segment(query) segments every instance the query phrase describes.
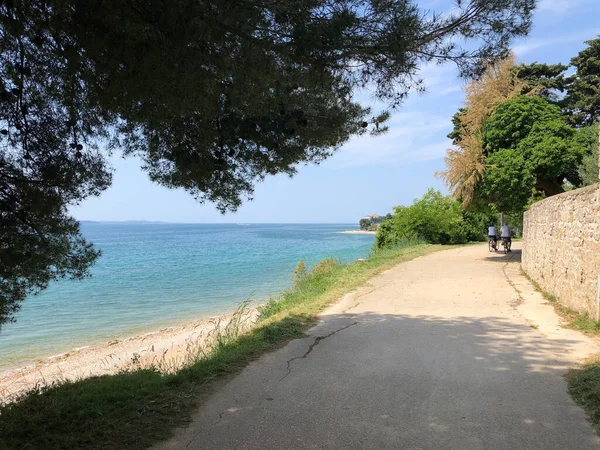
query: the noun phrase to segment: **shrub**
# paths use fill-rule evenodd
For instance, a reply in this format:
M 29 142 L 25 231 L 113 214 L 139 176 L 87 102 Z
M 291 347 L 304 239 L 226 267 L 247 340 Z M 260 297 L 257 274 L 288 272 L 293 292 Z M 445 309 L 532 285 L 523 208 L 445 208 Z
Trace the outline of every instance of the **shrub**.
M 422 198 L 414 201 L 413 205 L 407 207 L 403 206 L 396 207 L 393 217 L 380 225 L 376 238 L 375 249 L 390 248 L 405 240 L 419 239 L 431 244 L 459 244 L 475 240 L 484 240 L 490 218 L 487 214 L 468 212 L 462 209 L 458 201 L 449 196 L 444 196 L 438 191 L 430 189 Z
M 307 276 L 307 267 L 305 262 L 302 258 L 298 263 L 296 267 L 293 272 L 293 284 L 295 285 Z
M 359 222 L 360 230 L 361 230 L 365 231 L 369 229 L 371 225 L 371 221 L 370 219 L 362 218 Z
M 339 261 L 332 258 L 325 258 L 317 263 L 311 270 L 311 276 L 321 276 L 329 274 L 335 267 L 339 265 Z

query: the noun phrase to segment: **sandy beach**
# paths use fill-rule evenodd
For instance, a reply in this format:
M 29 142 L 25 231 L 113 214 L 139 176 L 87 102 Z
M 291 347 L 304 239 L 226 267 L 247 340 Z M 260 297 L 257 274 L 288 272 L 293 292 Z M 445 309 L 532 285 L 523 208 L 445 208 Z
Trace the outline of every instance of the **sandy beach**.
M 227 333 L 228 329 L 235 327 L 239 330 L 247 330 L 255 323 L 258 316 L 257 308 L 253 307 L 240 314 L 231 314 L 199 319 L 192 322 L 126 338 L 114 340 L 93 346 L 76 348 L 68 352 L 39 360 L 27 366 L 0 371 L 0 403 L 6 403 L 14 400 L 20 395 L 37 387 L 41 387 L 64 381 L 72 381 L 95 376 L 108 375 L 132 368 L 153 366 L 164 372 L 172 371 L 182 367 L 189 362 L 191 356 L 207 350 L 219 335 Z
M 376 233 L 376 231 L 372 231 L 354 230 L 346 230 L 348 231 L 343 231 L 339 233 L 342 234 L 368 234 L 375 235 Z

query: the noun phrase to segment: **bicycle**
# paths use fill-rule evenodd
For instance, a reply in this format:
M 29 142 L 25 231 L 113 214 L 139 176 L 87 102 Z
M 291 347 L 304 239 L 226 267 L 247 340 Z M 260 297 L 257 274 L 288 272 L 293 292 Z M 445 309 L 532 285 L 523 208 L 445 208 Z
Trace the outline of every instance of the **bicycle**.
M 496 252 L 498 251 L 497 244 L 497 240 L 494 239 L 490 237 L 488 240 L 488 246 L 489 252 L 496 251 Z
M 511 251 L 511 245 L 510 238 L 503 237 L 502 239 L 502 243 L 503 249 L 505 254 Z

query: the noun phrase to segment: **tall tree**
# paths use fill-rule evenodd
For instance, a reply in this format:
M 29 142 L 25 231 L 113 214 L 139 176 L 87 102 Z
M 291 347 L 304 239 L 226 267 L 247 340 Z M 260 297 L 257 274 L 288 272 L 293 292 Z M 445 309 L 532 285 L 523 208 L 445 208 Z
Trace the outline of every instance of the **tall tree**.
M 567 89 L 567 94 L 562 102 L 563 107 L 570 113 L 570 121 L 576 126 L 581 127 L 582 144 L 587 150 L 579 170 L 584 185 L 590 184 L 600 181 L 600 139 L 598 123 L 600 119 L 600 37 L 586 42 L 587 47 L 571 60 L 571 65 L 575 67 L 576 71 L 568 80 Z M 591 135 L 595 131 L 595 138 Z
M 581 180 L 581 186 L 588 186 L 600 182 L 600 144 L 599 139 L 600 125 L 598 123 L 587 127 L 583 127 L 578 130 L 576 138 L 580 145 L 586 150 L 578 170 Z
M 486 123 L 483 130 L 483 140 L 486 158 L 487 169 L 478 192 L 483 201 L 496 205 L 499 210 L 510 211 L 522 211 L 526 206 L 534 189 L 549 196 L 564 192 L 563 185 L 566 180 L 577 187 L 581 182 L 577 167 L 586 151 L 577 138 L 577 131 L 566 124 L 561 109 L 556 105 L 541 97 L 535 96 L 520 96 L 505 102 L 498 107 L 495 113 Z
M 67 206 L 99 193 L 109 185 L 111 173 L 98 143 L 109 143 L 111 148 L 140 156 L 151 179 L 168 187 L 185 189 L 200 201 L 211 200 L 221 211 L 234 210 L 253 193 L 254 184 L 270 174 L 294 173 L 299 163 L 319 163 L 355 134 L 384 131 L 386 115 L 375 115 L 352 100 L 355 89 L 373 86 L 378 97 L 398 107 L 410 91 L 423 89 L 418 67 L 427 62 L 455 62 L 464 76 L 479 74 L 485 62 L 504 54 L 511 37 L 527 34 L 536 0 L 461 0 L 448 15 L 428 13 L 411 0 L 330 1 L 314 0 L 250 0 L 237 2 L 196 0 L 25 0 L 0 2 L 0 218 L 0 323 L 9 319 L 26 294 L 44 288 L 50 280 L 64 276 L 82 277 L 98 254 L 80 237 L 76 224 L 66 213 Z
M 526 83 L 522 93 L 533 93 L 543 96 L 549 100 L 557 102 L 560 100 L 560 94 L 564 92 L 568 82 L 564 75 L 568 68 L 568 66 L 561 64 L 544 64 L 535 62 L 527 65 L 521 64 L 514 69 L 519 79 Z
M 486 122 L 500 104 L 508 99 L 519 96 L 527 84 L 519 79 L 515 70 L 515 58 L 513 54 L 501 61 L 495 64 L 489 65 L 481 78 L 468 82 L 465 87 L 466 98 L 463 107 L 451 118 L 455 129 L 447 136 L 452 139 L 455 147 L 447 150 L 447 155 L 445 159 L 447 170 L 436 174 L 442 178 L 453 193 L 454 197 L 460 200 L 465 207 L 471 205 L 475 199 L 478 186 L 483 178 L 486 168 L 484 149 L 482 139 L 483 128 Z
M 589 46 L 583 50 L 575 57 L 571 59 L 571 64 L 576 70 L 574 74 L 568 79 L 567 94 L 562 104 L 571 114 L 573 123 L 580 126 L 589 126 L 596 122 L 600 117 L 600 37 L 596 39 L 585 42 Z

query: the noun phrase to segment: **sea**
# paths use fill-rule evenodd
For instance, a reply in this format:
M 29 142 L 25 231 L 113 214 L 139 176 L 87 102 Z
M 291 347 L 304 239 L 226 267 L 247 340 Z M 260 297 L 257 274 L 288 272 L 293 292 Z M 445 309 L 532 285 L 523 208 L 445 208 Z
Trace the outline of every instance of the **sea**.
M 368 255 L 374 244 L 374 235 L 340 234 L 345 230 L 359 229 L 356 225 L 338 224 L 191 224 L 86 222 L 81 225 L 82 234 L 103 253 L 91 270 L 92 277 L 81 280 L 61 280 L 53 283 L 44 291 L 25 299 L 14 323 L 5 324 L 0 331 L 0 369 L 18 367 L 36 359 L 61 353 L 69 350 L 232 311 L 243 301 L 261 302 L 289 287 L 291 283 L 291 273 L 301 258 L 309 267 L 328 256 L 346 263 Z

